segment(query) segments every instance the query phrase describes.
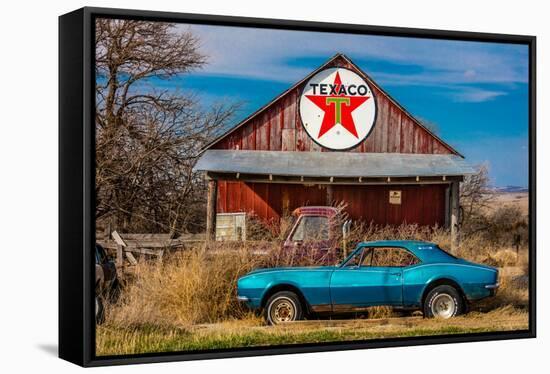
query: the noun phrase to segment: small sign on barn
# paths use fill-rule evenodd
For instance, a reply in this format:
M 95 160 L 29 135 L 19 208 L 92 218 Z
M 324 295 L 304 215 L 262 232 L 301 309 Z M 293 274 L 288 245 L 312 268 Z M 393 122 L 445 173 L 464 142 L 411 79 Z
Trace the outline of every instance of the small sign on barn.
M 451 227 L 452 238 L 457 238 L 459 204 L 458 187 L 464 176 L 473 172 L 460 153 L 424 126 L 346 56 L 338 53 L 325 63 L 204 148 L 194 170 L 205 171 L 208 184 L 207 232 L 214 240 L 216 213 L 249 213 L 268 223 L 275 222 L 298 207 L 312 205 L 329 205 L 335 202 L 345 202 L 349 218 L 384 225 L 398 225 L 404 222 L 425 225 Z
M 389 203 L 392 204 L 397 205 L 401 205 L 401 191 L 399 190 L 390 190 L 389 193 Z

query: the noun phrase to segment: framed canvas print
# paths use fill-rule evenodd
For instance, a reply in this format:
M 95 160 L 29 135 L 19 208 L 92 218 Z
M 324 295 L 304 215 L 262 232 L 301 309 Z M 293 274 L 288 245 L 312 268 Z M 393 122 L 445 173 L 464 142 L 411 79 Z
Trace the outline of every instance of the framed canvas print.
M 59 17 L 60 204 L 59 259 L 59 353 L 62 358 L 83 366 L 199 359 L 535 337 L 535 37 L 477 33 L 94 8 L 84 8 Z

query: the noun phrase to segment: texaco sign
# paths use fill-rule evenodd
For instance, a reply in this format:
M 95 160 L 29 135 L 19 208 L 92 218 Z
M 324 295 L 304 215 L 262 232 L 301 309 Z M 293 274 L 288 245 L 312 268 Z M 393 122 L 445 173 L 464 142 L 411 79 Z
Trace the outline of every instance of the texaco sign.
M 372 92 L 366 81 L 353 71 L 342 68 L 330 68 L 319 72 L 306 83 L 300 99 L 300 114 L 303 125 L 308 134 L 315 142 L 324 147 L 334 150 L 343 150 L 355 147 L 365 139 L 373 128 L 376 116 L 376 103 Z

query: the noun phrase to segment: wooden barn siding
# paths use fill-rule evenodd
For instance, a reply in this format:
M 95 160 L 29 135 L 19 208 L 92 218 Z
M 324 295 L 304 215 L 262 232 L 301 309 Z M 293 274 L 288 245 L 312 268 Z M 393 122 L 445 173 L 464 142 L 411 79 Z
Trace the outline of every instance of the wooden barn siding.
M 392 185 L 349 186 L 333 185 L 333 199 L 338 202 L 344 202 L 348 204 L 347 211 L 352 219 L 384 224 L 416 223 L 422 225 L 436 225 L 443 226 L 445 222 L 445 191 L 446 185 L 404 185 L 400 186 Z M 247 212 L 256 214 L 259 218 L 266 222 L 278 222 L 281 216 L 291 213 L 296 207 L 311 205 L 326 205 L 326 187 L 322 185 L 307 186 L 296 184 L 278 184 L 218 181 L 218 197 L 217 208 L 219 213 Z M 402 205 L 389 204 L 389 190 L 402 190 Z
M 304 85 L 300 86 L 280 98 L 250 121 L 213 145 L 212 149 L 229 149 L 289 151 L 328 151 L 312 141 L 303 128 L 298 111 L 299 99 Z M 394 153 L 451 154 L 452 152 L 441 142 L 415 123 L 410 116 L 396 105 L 375 86 L 371 85 L 377 101 L 377 116 L 375 125 L 369 136 L 360 145 L 349 151 L 354 152 L 373 152 L 378 153 L 389 152 Z

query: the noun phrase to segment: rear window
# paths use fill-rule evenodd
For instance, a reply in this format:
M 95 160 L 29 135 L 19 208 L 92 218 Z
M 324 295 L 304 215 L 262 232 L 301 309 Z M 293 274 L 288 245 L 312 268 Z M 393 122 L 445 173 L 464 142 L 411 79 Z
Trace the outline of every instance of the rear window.
M 449 253 L 438 246 L 434 244 L 427 244 L 425 245 L 419 245 L 417 248 L 417 252 L 419 256 L 424 260 L 428 260 L 432 262 L 443 261 L 448 261 L 457 259 L 458 258 Z

